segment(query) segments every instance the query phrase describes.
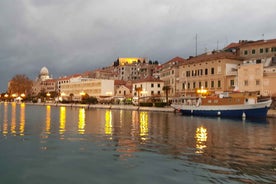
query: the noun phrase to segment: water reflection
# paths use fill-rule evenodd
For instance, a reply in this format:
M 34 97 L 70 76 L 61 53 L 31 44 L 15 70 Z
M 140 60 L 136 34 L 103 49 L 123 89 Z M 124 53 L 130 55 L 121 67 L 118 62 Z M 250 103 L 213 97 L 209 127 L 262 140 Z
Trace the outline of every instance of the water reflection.
M 8 133 L 8 103 L 6 102 L 4 102 L 4 110 L 3 125 L 3 132 L 2 130 L 3 135 L 7 135 Z
M 14 136 L 16 133 L 16 103 L 14 102 L 12 103 L 11 118 L 11 132 Z
M 79 116 L 78 114 L 79 119 L 78 124 L 78 133 L 80 134 L 84 134 L 85 130 L 85 110 L 84 108 L 80 108 L 79 111 Z
M 186 161 L 197 166 L 201 164 L 207 168 L 205 173 L 211 173 L 220 174 L 223 172 L 218 168 L 230 168 L 232 174 L 238 173 L 235 177 L 252 175 L 256 178 L 261 177 L 266 179 L 275 174 L 276 128 L 276 119 L 272 120 L 268 123 L 254 123 L 246 121 L 239 121 L 211 118 L 184 117 L 176 115 L 172 113 L 157 113 L 140 111 L 108 110 L 76 108 L 72 108 L 49 106 L 31 106 L 23 104 L 17 105 L 14 103 L 2 103 L 0 116 L 1 119 L 0 124 L 2 136 L 9 136 L 9 130 L 12 136 L 17 135 L 28 137 L 27 141 L 31 141 L 38 134 L 43 136 L 40 142 L 41 149 L 51 152 L 54 147 L 61 146 L 53 152 L 54 154 L 61 150 L 66 153 L 70 150 L 78 149 L 74 153 L 78 154 L 81 147 L 83 152 L 87 149 L 92 152 L 92 149 L 96 150 L 95 157 L 105 155 L 132 162 L 135 167 L 143 162 L 150 162 L 161 155 L 166 157 L 166 162 L 173 159 L 188 165 Z M 155 155 L 148 160 L 143 160 L 145 156 L 152 154 Z M 59 141 L 63 141 L 65 144 L 55 144 Z M 98 149 L 100 153 L 106 153 L 108 154 L 97 155 Z M 48 136 L 49 134 L 56 134 L 61 136 Z M 217 168 L 207 169 L 212 166 L 218 166 Z M 177 173 L 181 169 L 179 165 L 177 169 Z M 64 151 L 63 149 L 67 146 L 69 147 Z M 47 140 L 50 137 L 51 141 Z
M 112 114 L 111 110 L 106 110 L 105 115 L 105 134 L 108 135 L 112 135 L 112 128 L 113 130 L 112 121 Z M 122 116 L 121 116 L 122 114 L 120 113 L 120 122 L 122 122 Z
M 140 123 L 140 136 L 142 140 L 146 140 L 147 139 L 146 136 L 148 136 L 148 112 L 140 112 L 140 119 L 139 117 Z
M 203 153 L 203 149 L 207 147 L 206 145 L 207 139 L 207 129 L 202 126 L 201 126 L 197 128 L 196 131 L 195 137 L 196 141 L 196 149 L 197 147 L 196 153 L 200 154 Z
M 59 132 L 61 135 L 64 134 L 65 130 L 66 120 L 66 107 L 60 107 L 60 117 L 59 115 L 60 121 Z
M 46 134 L 50 134 L 51 132 L 50 133 L 51 125 L 51 107 L 52 106 L 48 105 L 46 107 L 46 113 L 45 128 L 45 132 Z
M 20 121 L 19 130 L 20 136 L 24 136 L 25 126 L 25 103 L 21 103 L 20 106 Z

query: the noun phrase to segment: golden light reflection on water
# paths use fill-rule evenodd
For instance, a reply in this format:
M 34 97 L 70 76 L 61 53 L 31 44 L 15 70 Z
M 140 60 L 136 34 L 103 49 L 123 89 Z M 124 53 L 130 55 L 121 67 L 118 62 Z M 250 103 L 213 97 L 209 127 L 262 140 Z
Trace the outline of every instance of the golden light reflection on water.
M 19 130 L 20 136 L 24 136 L 25 126 L 25 103 L 21 103 L 20 106 L 20 121 Z
M 196 153 L 200 154 L 203 153 L 203 149 L 207 147 L 206 145 L 207 137 L 207 129 L 205 127 L 201 126 L 200 128 L 199 126 L 196 130 L 196 136 L 195 134 L 196 143 L 196 149 L 197 147 Z
M 16 104 L 14 101 L 12 104 L 11 119 L 11 132 L 14 136 L 16 133 Z
M 111 110 L 106 110 L 105 115 L 105 134 L 108 135 L 112 135 L 112 128 L 113 130 L 112 121 L 112 114 Z M 121 119 L 121 116 L 120 117 Z
M 78 130 L 79 134 L 84 134 L 85 130 L 85 109 L 84 108 L 80 108 L 79 111 L 79 117 L 78 126 Z
M 148 112 L 140 112 L 140 118 L 139 116 L 140 124 L 140 135 L 143 140 L 147 139 L 144 137 L 148 135 Z
M 60 121 L 59 132 L 60 134 L 64 134 L 65 130 L 66 120 L 66 108 L 64 107 L 60 107 Z
M 4 114 L 3 121 L 4 119 L 3 124 L 3 132 L 2 130 L 3 135 L 7 135 L 8 133 L 8 104 L 6 101 L 4 104 Z
M 45 130 L 46 134 L 50 134 L 51 132 L 50 133 L 51 123 L 51 107 L 52 106 L 48 105 L 46 107 L 46 115 L 45 126 Z

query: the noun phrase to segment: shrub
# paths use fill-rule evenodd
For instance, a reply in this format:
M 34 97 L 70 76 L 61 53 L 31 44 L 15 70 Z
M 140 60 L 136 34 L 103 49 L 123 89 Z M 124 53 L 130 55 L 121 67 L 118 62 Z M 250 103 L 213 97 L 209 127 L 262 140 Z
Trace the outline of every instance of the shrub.
M 155 107 L 165 107 L 166 106 L 166 102 L 156 102 L 155 105 Z
M 149 102 L 140 102 L 140 104 L 139 105 L 143 107 L 152 107 L 153 105 L 153 103 Z

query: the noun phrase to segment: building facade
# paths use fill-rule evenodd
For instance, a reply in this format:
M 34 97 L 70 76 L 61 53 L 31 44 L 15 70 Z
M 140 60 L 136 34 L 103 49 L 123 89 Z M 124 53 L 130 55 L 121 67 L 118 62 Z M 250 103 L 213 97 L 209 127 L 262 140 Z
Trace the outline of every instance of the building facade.
M 164 81 L 164 86 L 169 86 L 170 88 L 169 92 L 168 90 L 168 95 L 171 96 L 179 96 L 180 94 L 180 89 L 178 84 L 179 82 L 179 70 L 180 66 L 185 63 L 186 60 L 180 57 L 176 57 L 172 59 L 161 65 L 159 72 L 160 80 Z
M 241 59 L 234 54 L 230 52 L 218 51 L 213 51 L 215 52 L 206 53 L 198 56 L 190 58 L 186 61 L 180 66 L 179 73 L 180 73 L 179 78 L 178 88 L 181 96 L 190 95 L 192 96 L 195 95 L 197 90 L 203 88 L 207 89 L 209 92 L 214 93 L 222 91 L 232 91 L 237 83 L 237 71 L 238 65 L 242 63 Z
M 148 77 L 148 78 L 143 79 L 133 82 L 132 87 L 132 88 L 134 103 L 137 103 L 138 97 L 141 99 L 143 99 L 145 101 L 151 98 L 164 96 L 163 88 L 164 86 L 164 81 L 160 80 L 161 79 L 156 79 L 152 77 Z
M 57 91 L 57 84 L 55 79 L 53 79 L 50 77 L 48 69 L 46 67 L 42 67 L 38 76 L 36 80 L 33 82 L 32 93 L 33 96 L 37 96 L 40 93 L 52 93 Z
M 69 83 L 65 83 L 61 84 L 60 89 L 60 91 L 62 98 L 67 99 L 72 98 L 72 99 L 77 101 L 81 100 L 81 97 L 86 94 L 94 97 L 99 98 L 103 96 L 113 96 L 114 94 L 114 80 L 99 79 L 85 78 L 72 78 L 74 79 L 70 79 Z

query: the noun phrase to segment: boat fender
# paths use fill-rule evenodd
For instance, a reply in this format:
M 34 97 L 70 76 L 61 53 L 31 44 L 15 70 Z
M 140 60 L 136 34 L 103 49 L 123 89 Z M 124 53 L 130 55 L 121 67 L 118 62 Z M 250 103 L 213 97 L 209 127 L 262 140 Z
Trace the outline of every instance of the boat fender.
M 245 119 L 246 117 L 246 115 L 243 111 L 242 118 Z

